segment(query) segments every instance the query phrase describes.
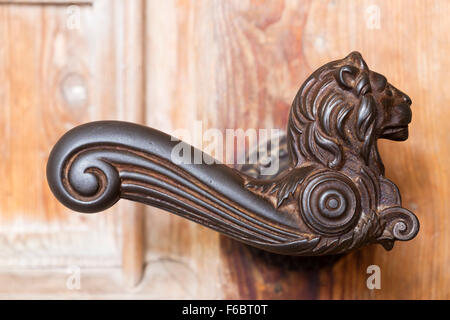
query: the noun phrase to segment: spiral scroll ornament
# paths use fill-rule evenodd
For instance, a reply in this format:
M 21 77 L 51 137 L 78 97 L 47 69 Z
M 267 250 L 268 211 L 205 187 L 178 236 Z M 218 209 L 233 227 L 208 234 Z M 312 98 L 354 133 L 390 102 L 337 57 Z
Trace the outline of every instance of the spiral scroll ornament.
M 300 197 L 301 213 L 304 220 L 311 229 L 323 234 L 341 235 L 352 229 L 356 224 L 361 213 L 360 196 L 354 183 L 347 177 L 339 172 L 327 171 L 322 171 L 312 176 L 305 184 Z
M 389 233 L 392 238 L 396 240 L 406 241 L 414 238 L 417 234 L 419 230 L 419 223 L 417 217 L 413 213 L 406 209 L 401 207 L 392 207 L 384 210 L 380 212 L 380 216 L 382 221 L 386 223 L 385 229 L 385 233 Z
M 110 151 L 106 148 L 100 149 L 93 147 L 74 154 L 67 153 L 67 157 L 62 157 L 60 161 L 56 161 L 53 154 L 51 155 L 47 172 L 49 177 L 60 175 L 61 177 L 58 184 L 51 186 L 52 190 L 58 197 L 58 199 L 68 207 L 86 213 L 91 213 L 106 210 L 117 202 L 120 197 L 120 180 L 119 173 L 115 167 L 102 158 L 110 155 L 114 155 L 114 151 Z

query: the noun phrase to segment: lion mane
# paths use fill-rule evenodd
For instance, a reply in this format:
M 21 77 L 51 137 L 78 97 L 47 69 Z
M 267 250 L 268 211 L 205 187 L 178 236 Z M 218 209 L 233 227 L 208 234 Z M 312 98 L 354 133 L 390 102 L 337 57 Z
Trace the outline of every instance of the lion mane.
M 375 135 L 376 109 L 376 101 L 372 94 L 368 68 L 360 53 L 352 52 L 346 58 L 331 62 L 317 69 L 301 86 L 292 104 L 289 118 L 287 134 L 287 144 L 292 168 L 283 175 L 272 179 L 272 183 L 264 183 L 252 180 L 245 185 L 265 197 L 279 207 L 293 194 L 309 174 L 321 167 L 334 171 L 342 171 L 347 163 L 359 163 L 358 167 L 365 166 L 365 171 L 371 175 L 378 176 L 384 173 L 384 167 L 378 152 Z
M 376 116 L 376 103 L 372 93 L 369 76 L 369 70 L 361 55 L 357 52 L 352 52 L 346 58 L 332 62 L 318 69 L 307 79 L 299 90 L 292 104 L 290 119 L 288 126 L 288 143 L 292 166 L 297 167 L 309 162 L 318 163 L 330 169 L 338 170 L 342 168 L 346 161 L 352 158 L 357 161 L 362 161 L 368 166 L 373 163 L 381 174 L 384 170 L 375 142 L 374 131 Z

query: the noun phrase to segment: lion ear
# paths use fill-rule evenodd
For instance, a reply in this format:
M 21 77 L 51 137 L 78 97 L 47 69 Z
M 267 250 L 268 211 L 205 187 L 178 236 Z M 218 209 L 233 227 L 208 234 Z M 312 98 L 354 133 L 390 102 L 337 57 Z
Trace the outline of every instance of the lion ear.
M 346 64 L 350 64 L 355 66 L 361 70 L 368 70 L 368 69 L 367 65 L 362 56 L 361 53 L 357 52 L 358 51 L 353 51 L 342 60 L 346 61 Z
M 338 69 L 335 75 L 335 77 L 339 85 L 346 89 L 351 89 L 355 87 L 355 81 L 357 76 L 360 70 L 356 67 L 351 65 L 344 65 Z

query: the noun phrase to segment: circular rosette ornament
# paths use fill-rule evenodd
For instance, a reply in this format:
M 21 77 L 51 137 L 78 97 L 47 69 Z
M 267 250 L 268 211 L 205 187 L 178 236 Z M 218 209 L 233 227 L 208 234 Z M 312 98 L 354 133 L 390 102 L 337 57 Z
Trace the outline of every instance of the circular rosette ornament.
M 360 196 L 358 190 L 353 181 L 343 174 L 338 172 L 327 171 L 323 171 L 309 177 L 303 185 L 300 198 L 301 211 L 302 217 L 306 224 L 313 230 L 321 234 L 330 235 L 341 235 L 351 230 L 357 223 L 361 213 Z

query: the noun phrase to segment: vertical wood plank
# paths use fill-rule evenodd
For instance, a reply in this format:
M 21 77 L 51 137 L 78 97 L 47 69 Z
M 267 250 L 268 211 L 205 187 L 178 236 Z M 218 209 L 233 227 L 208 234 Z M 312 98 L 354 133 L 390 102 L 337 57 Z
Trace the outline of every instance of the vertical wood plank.
M 213 297 L 322 299 L 335 298 L 448 298 L 450 281 L 445 269 L 450 259 L 448 228 L 450 218 L 446 215 L 449 174 L 447 161 L 449 154 L 446 129 L 448 90 L 444 89 L 444 72 L 450 61 L 447 55 L 449 40 L 445 32 L 449 27 L 445 17 L 450 7 L 445 1 L 398 1 L 394 3 L 382 1 L 204 1 L 150 2 L 147 14 L 149 21 L 147 28 L 147 124 L 168 132 L 178 128 L 193 130 L 195 120 L 202 120 L 204 128 L 285 128 L 291 102 L 300 85 L 311 72 L 328 61 L 341 58 L 354 50 L 361 51 L 371 68 L 386 75 L 391 83 L 411 95 L 413 102 L 413 121 L 409 140 L 404 143 L 380 141 L 380 149 L 386 164 L 387 176 L 397 183 L 402 191 L 404 206 L 416 212 L 423 225 L 417 239 L 407 243 L 397 243 L 393 251 L 387 253 L 380 247 L 369 247 L 343 257 L 318 259 L 283 257 L 263 253 L 222 237 L 217 238 L 203 228 L 164 213 L 152 209 L 146 231 L 152 233 L 147 256 L 158 258 L 168 256 L 204 276 L 202 270 L 214 270 L 219 266 L 220 272 L 209 271 L 206 281 L 191 280 L 201 286 L 207 286 L 210 281 L 221 284 L 216 288 L 200 288 L 193 294 L 196 298 L 207 292 Z M 380 265 L 382 273 L 382 291 L 372 291 L 366 288 L 366 268 L 372 264 Z M 380 11 L 380 30 L 369 25 L 367 8 L 375 4 Z M 198 241 L 209 244 L 207 256 L 200 248 Z M 174 296 L 183 297 L 181 289 Z
M 93 26 L 88 7 L 80 7 L 80 29 L 68 29 L 66 25 L 67 16 L 65 7 L 53 7 L 0 5 L 3 50 L 0 72 L 6 84 L 1 104 L 7 118 L 2 118 L 2 141 L 6 141 L 6 147 L 0 156 L 0 169 L 5 178 L 1 186 L 0 217 L 2 252 L 1 265 L 6 266 L 16 265 L 25 266 L 43 266 L 71 264 L 84 265 L 117 265 L 117 257 L 113 234 L 115 221 L 113 216 L 85 217 L 71 213 L 55 200 L 46 183 L 45 166 L 48 153 L 58 137 L 75 124 L 88 120 L 96 102 L 98 87 L 90 75 L 102 72 L 95 55 L 103 55 L 104 60 L 108 49 L 105 45 L 101 54 L 97 48 L 87 51 L 96 35 L 92 32 L 89 38 L 85 35 Z M 105 100 L 103 106 L 95 106 L 99 113 L 107 114 L 112 105 Z M 98 243 L 98 247 L 92 247 L 90 243 Z M 102 29 L 98 27 L 96 32 L 101 33 Z
M 144 28 L 145 2 L 141 0 L 130 1 L 126 2 L 116 0 L 114 4 L 115 8 L 114 17 L 115 24 L 114 28 L 116 52 L 117 88 L 118 118 L 122 120 L 137 123 L 144 123 L 145 98 L 144 91 L 144 76 L 145 72 L 144 57 Z M 122 218 L 122 265 L 124 284 L 130 287 L 137 285 L 142 278 L 144 267 L 144 209 L 143 205 L 122 200 L 117 206 Z
M 122 13 L 125 2 L 100 0 L 89 6 L 0 4 L 0 77 L 2 84 L 0 91 L 0 139 L 2 143 L 0 155 L 0 173 L 5 177 L 0 189 L 0 268 L 26 267 L 65 267 L 72 265 L 83 267 L 120 267 L 124 261 L 136 267 L 123 267 L 138 278 L 142 263 L 142 234 L 136 226 L 142 224 L 142 215 L 130 204 L 124 204 L 132 216 L 122 215 L 127 221 L 122 221 L 121 208 L 117 207 L 97 215 L 86 215 L 73 212 L 59 204 L 48 188 L 45 175 L 45 167 L 48 155 L 53 145 L 61 135 L 74 126 L 85 122 L 102 119 L 127 119 L 138 122 L 143 118 L 142 51 L 134 51 L 130 43 L 142 48 L 142 23 L 133 18 L 138 15 L 139 8 Z M 122 48 L 118 42 L 118 34 L 122 34 Z M 124 24 L 117 23 L 116 18 L 122 16 Z M 128 253 L 135 258 L 131 260 L 126 258 Z M 130 240 L 122 242 L 122 236 Z M 139 2 L 133 2 L 138 8 Z M 123 242 L 127 246 L 122 250 Z
M 445 71 L 450 65 L 450 61 L 446 53 L 450 46 L 450 40 L 444 33 L 450 26 L 448 20 L 442 18 L 449 14 L 450 7 L 447 1 L 398 1 L 394 3 L 379 1 L 362 1 L 354 3 L 339 1 L 325 7 L 318 4 L 310 11 L 308 30 L 312 35 L 320 35 L 322 40 L 320 48 L 315 47 L 313 40 L 305 44 L 309 61 L 318 61 L 319 56 L 342 55 L 351 50 L 360 50 L 371 68 L 386 75 L 391 83 L 408 93 L 412 99 L 413 120 L 410 126 L 410 138 L 405 142 L 379 141 L 380 151 L 386 166 L 386 175 L 398 184 L 403 197 L 403 205 L 416 213 L 421 221 L 421 229 L 416 239 L 406 243 L 397 243 L 392 252 L 385 252 L 381 247 L 371 247 L 345 257 L 332 268 L 333 286 L 331 292 L 321 292 L 322 297 L 350 299 L 354 298 L 417 299 L 427 298 L 448 299 L 450 294 L 450 278 L 446 270 L 450 257 L 448 228 L 450 223 L 448 215 L 449 170 L 448 161 L 450 153 L 446 120 L 450 111 L 446 106 L 449 96 L 444 84 Z M 366 269 L 371 264 L 379 265 L 382 273 L 382 290 L 368 290 L 365 282 L 367 278 Z M 365 10 L 374 3 L 380 9 L 380 29 L 367 28 Z
M 197 17 L 195 7 L 205 5 L 205 3 L 186 1 L 156 1 L 147 1 L 146 9 L 146 124 L 166 132 L 181 128 L 192 129 L 195 120 L 206 120 L 200 116 L 204 106 L 195 99 L 198 94 L 198 65 L 194 63 L 197 42 L 196 38 L 203 35 L 192 26 L 197 22 L 202 23 L 207 18 L 207 10 Z M 154 208 L 146 208 L 146 226 L 147 246 L 146 257 L 147 264 L 146 279 L 152 279 L 153 285 L 145 287 L 149 295 L 156 295 L 162 298 L 222 298 L 221 286 L 224 282 L 221 277 L 222 264 L 218 256 L 220 251 L 218 235 L 183 219 Z M 210 24 L 206 23 L 203 28 L 210 28 Z M 207 67 L 204 71 L 215 72 Z M 211 36 L 207 31 L 202 34 Z

